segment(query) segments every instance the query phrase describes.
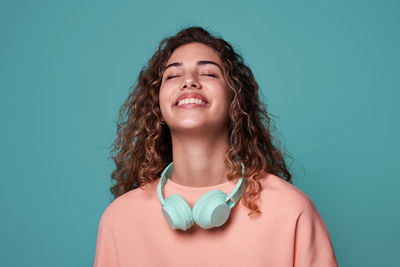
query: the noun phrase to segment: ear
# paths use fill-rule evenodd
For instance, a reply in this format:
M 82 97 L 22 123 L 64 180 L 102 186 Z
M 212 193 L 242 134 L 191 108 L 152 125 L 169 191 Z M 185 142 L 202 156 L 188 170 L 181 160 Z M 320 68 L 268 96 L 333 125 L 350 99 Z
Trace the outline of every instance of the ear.
M 161 115 L 160 124 L 165 124 L 165 120 Z

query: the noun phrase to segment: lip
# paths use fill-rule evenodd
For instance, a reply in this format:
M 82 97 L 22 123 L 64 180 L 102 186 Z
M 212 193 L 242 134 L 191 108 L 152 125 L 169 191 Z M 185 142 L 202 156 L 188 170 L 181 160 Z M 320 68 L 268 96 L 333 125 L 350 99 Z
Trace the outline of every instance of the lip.
M 208 106 L 208 102 L 207 98 L 202 95 L 198 93 L 185 93 L 181 95 L 176 99 L 174 106 L 176 106 L 179 101 L 183 99 L 190 98 L 194 98 L 203 100 Z

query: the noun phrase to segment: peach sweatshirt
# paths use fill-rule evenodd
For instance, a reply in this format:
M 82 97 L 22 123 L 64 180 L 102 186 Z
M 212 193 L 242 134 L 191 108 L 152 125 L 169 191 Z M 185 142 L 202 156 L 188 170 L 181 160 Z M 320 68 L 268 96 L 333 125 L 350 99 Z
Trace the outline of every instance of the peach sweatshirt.
M 161 206 L 157 194 L 157 187 L 159 180 L 147 185 L 145 189 L 135 189 L 124 194 L 113 201 L 105 210 L 102 215 L 99 223 L 97 240 L 93 267 L 164 266 L 233 266 L 310 267 L 337 266 L 335 255 L 327 229 L 315 206 L 306 194 L 299 189 L 273 174 L 265 174 L 264 178 L 260 180 L 263 187 L 260 199 L 257 203 L 262 213 L 261 217 L 256 218 L 247 216 L 249 210 L 241 204 L 241 200 L 233 207 L 227 222 L 222 227 L 205 230 L 194 224 L 188 231 L 172 230 L 165 220 L 161 212 Z M 191 187 L 179 185 L 169 179 L 164 189 L 164 198 L 174 193 L 180 194 L 192 207 L 197 199 L 210 190 L 219 189 L 229 194 L 236 185 L 231 182 L 205 187 Z

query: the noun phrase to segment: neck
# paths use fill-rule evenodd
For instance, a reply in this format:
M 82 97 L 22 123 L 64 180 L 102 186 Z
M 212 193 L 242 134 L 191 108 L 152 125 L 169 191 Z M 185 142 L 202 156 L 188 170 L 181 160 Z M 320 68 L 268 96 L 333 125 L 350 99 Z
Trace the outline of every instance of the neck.
M 194 187 L 202 187 L 220 184 L 229 181 L 227 178 L 228 169 L 224 161 L 224 157 L 228 147 L 228 136 L 226 132 L 218 135 L 202 135 L 190 136 L 171 133 L 173 154 L 173 170 L 169 179 L 178 184 Z

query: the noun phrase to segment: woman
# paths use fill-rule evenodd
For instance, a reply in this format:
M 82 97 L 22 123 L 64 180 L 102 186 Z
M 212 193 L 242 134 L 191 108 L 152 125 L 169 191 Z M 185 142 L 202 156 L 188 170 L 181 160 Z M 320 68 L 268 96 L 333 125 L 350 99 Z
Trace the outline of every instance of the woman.
M 324 223 L 312 202 L 305 194 L 290 183 L 291 175 L 286 166 L 283 153 L 273 143 L 273 138 L 270 133 L 270 119 L 258 96 L 258 86 L 250 69 L 244 64 L 242 59 L 225 40 L 211 35 L 201 27 L 190 27 L 181 31 L 175 36 L 162 40 L 157 51 L 150 60 L 146 69 L 141 70 L 136 86 L 121 109 L 121 115 L 113 150 L 116 168 L 111 177 L 116 181 L 111 190 L 116 198 L 103 213 L 99 225 L 94 266 L 337 266 L 330 238 Z

